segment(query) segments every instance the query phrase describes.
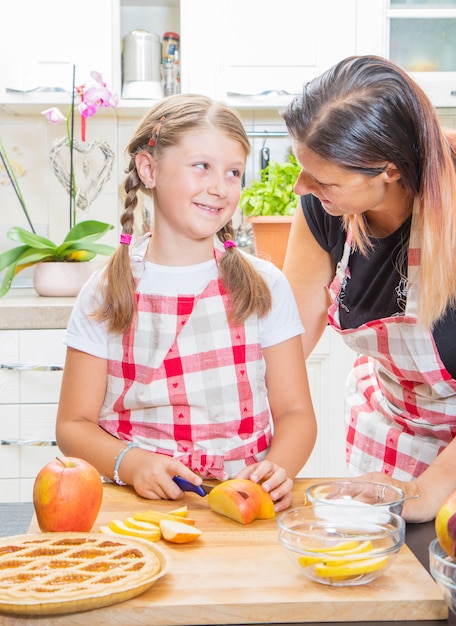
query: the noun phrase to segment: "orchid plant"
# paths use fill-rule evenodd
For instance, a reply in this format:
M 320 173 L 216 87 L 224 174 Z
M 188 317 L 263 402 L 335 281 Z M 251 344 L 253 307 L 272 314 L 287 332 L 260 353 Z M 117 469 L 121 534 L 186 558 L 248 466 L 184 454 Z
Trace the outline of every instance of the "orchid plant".
M 0 285 L 0 297 L 4 296 L 9 290 L 16 274 L 25 268 L 41 262 L 55 262 L 59 261 L 78 262 L 90 261 L 98 254 L 109 256 L 116 250 L 112 246 L 96 243 L 101 237 L 114 227 L 108 223 L 92 220 L 86 220 L 76 224 L 75 215 L 75 201 L 77 197 L 73 163 L 75 97 L 79 96 L 81 101 L 78 107 L 81 117 L 81 136 L 85 142 L 85 119 L 94 116 L 100 107 L 117 106 L 119 100 L 107 88 L 99 72 L 90 73 L 95 83 L 86 89 L 85 86 L 74 88 L 74 78 L 75 74 L 73 65 L 73 85 L 72 102 L 69 113 L 65 116 L 55 107 L 43 111 L 43 115 L 53 123 L 65 122 L 67 131 L 67 144 L 70 150 L 70 229 L 62 243 L 57 244 L 47 238 L 37 234 L 29 215 L 20 186 L 3 144 L 0 138 L 0 159 L 30 227 L 31 232 L 21 227 L 11 227 L 7 233 L 8 238 L 21 244 L 0 254 L 0 271 L 6 270 Z
M 66 140 L 70 153 L 70 168 L 67 185 L 65 179 L 60 182 L 66 185 L 70 198 L 70 228 L 76 223 L 76 210 L 78 194 L 78 188 L 76 182 L 74 163 L 74 149 L 75 145 L 74 134 L 74 120 L 76 97 L 81 98 L 77 108 L 81 116 L 81 141 L 86 142 L 86 120 L 96 114 L 101 107 L 118 107 L 118 96 L 109 90 L 100 73 L 93 70 L 90 75 L 94 82 L 89 86 L 83 85 L 75 87 L 75 66 L 73 66 L 73 79 L 72 100 L 68 115 L 64 115 L 58 107 L 52 107 L 41 112 L 53 124 L 66 123 Z

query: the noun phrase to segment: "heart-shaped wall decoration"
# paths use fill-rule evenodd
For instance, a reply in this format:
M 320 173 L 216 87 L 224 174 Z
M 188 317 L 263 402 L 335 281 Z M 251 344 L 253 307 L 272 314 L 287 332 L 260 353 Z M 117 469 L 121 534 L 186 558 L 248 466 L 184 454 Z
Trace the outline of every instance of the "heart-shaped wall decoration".
M 82 142 L 84 141 L 73 140 L 73 168 L 75 180 L 76 193 L 76 207 L 82 210 L 87 210 L 91 204 L 100 193 L 104 185 L 110 179 L 114 161 L 114 153 L 107 142 L 96 140 Z M 54 143 L 50 153 L 50 159 L 55 175 L 66 190 L 70 194 L 70 154 L 68 138 L 64 137 Z

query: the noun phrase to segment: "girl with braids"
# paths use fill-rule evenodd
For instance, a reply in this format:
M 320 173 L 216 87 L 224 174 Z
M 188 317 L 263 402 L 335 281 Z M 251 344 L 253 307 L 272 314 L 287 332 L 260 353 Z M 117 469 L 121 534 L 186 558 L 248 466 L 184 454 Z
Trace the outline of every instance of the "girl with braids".
M 295 294 L 306 331 L 302 338 L 306 356 L 311 352 L 328 322 L 354 351 L 354 366 L 347 384 L 346 451 L 349 474 L 398 485 L 410 499 L 405 502 L 403 515 L 407 521 L 422 522 L 432 519 L 445 499 L 456 487 L 456 195 L 455 150 L 449 133 L 442 130 L 429 99 L 404 71 L 384 58 L 363 56 L 347 58 L 304 86 L 303 93 L 294 99 L 282 113 L 292 138 L 294 151 L 302 167 L 294 190 L 301 195 L 301 206 L 294 218 L 284 269 Z
M 57 421 L 58 445 L 65 454 L 82 457 L 119 484 L 131 484 L 142 497 L 178 499 L 184 495 L 172 478 L 178 475 L 198 486 L 204 477 L 220 479 L 240 477 L 255 481 L 271 494 L 278 512 L 291 504 L 292 480 L 308 459 L 315 441 L 316 429 L 300 336 L 303 330 L 291 289 L 282 273 L 270 263 L 237 250 L 231 220 L 238 205 L 242 177 L 250 144 L 240 119 L 233 109 L 202 96 L 181 94 L 163 99 L 144 117 L 127 149 L 130 160 L 125 185 L 125 202 L 119 248 L 99 275 L 95 275 L 80 293 L 67 330 L 67 354 Z M 139 190 L 152 195 L 155 210 L 153 232 L 132 241 L 134 210 Z

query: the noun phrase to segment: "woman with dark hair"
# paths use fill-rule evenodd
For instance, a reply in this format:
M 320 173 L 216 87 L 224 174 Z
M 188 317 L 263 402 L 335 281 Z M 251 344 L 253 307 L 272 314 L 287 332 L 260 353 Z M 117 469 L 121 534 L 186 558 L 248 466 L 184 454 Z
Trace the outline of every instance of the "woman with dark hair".
M 383 57 L 365 56 L 347 58 L 304 86 L 303 93 L 294 99 L 282 114 L 292 138 L 294 150 L 302 168 L 294 189 L 302 198 L 293 222 L 284 269 L 294 291 L 306 332 L 302 336 L 306 357 L 310 354 L 328 322 L 358 354 L 347 385 L 346 454 L 349 474 L 399 485 L 411 499 L 405 503 L 403 514 L 408 521 L 425 521 L 433 518 L 446 496 L 456 489 L 456 323 L 456 189 L 454 134 L 441 129 L 434 107 L 418 85 L 401 69 Z

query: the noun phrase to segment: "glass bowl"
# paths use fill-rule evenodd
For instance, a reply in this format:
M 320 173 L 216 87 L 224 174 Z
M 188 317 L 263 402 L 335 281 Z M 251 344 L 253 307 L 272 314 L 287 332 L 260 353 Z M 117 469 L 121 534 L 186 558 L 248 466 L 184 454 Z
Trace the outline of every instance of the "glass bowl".
M 308 506 L 288 510 L 277 518 L 279 539 L 288 557 L 305 577 L 322 584 L 334 586 L 354 586 L 368 583 L 381 576 L 394 560 L 405 540 L 405 522 L 398 514 L 383 512 L 381 521 L 375 521 L 354 515 L 350 518 L 341 519 L 338 515 L 322 518 L 318 516 L 313 508 Z M 339 507 L 331 507 L 338 514 Z
M 443 594 L 446 603 L 452 612 L 456 614 L 456 561 L 449 556 L 441 546 L 438 539 L 434 539 L 429 546 L 429 558 L 430 572 Z
M 397 487 L 379 482 L 341 480 L 321 482 L 313 485 L 306 490 L 305 499 L 305 504 L 318 506 L 322 515 L 326 515 L 326 509 L 337 505 L 343 506 L 345 510 L 348 505 L 356 506 L 360 508 L 359 514 L 367 514 L 367 510 L 374 516 L 374 510 L 370 507 L 375 507 L 375 511 L 385 511 L 400 515 L 402 511 L 405 494 L 403 490 Z M 347 515 L 354 514 L 349 508 Z

